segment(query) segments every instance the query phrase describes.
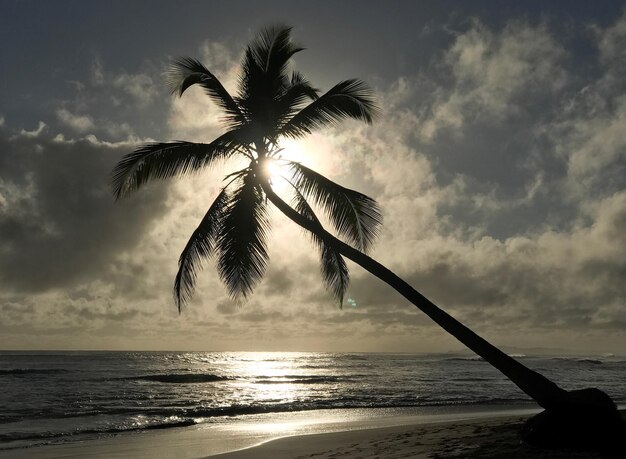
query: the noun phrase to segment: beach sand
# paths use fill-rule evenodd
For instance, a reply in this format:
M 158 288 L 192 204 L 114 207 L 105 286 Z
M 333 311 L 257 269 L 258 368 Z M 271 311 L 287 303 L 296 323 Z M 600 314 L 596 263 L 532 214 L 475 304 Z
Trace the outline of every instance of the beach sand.
M 415 425 L 289 437 L 273 440 L 252 448 L 214 456 L 210 459 L 322 459 L 339 458 L 362 459 L 425 458 L 600 458 L 599 454 L 557 450 L 542 450 L 521 443 L 519 433 L 525 418 L 513 418 L 440 423 Z

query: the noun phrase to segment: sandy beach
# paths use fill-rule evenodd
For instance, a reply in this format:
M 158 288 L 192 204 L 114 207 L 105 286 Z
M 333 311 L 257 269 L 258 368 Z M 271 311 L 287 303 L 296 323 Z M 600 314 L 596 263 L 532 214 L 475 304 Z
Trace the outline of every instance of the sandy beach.
M 287 415 L 288 421 L 269 425 L 257 422 L 233 424 L 228 431 L 220 432 L 213 427 L 199 426 L 161 431 L 151 431 L 55 446 L 48 446 L 0 452 L 0 457 L 39 459 L 115 458 L 212 459 L 256 459 L 407 458 L 600 458 L 599 454 L 556 450 L 541 450 L 521 443 L 519 432 L 528 415 L 497 413 L 470 414 L 470 418 L 447 414 L 439 416 L 420 417 L 402 416 L 381 416 L 372 420 L 357 419 L 340 422 L 311 411 L 308 422 L 303 420 L 307 414 Z M 385 426 L 371 429 L 372 425 Z
M 525 418 L 513 417 L 504 419 L 480 420 L 404 426 L 282 438 L 248 449 L 210 457 L 214 459 L 283 459 L 380 458 L 394 459 L 399 458 L 600 458 L 599 454 L 577 452 L 562 450 L 541 450 L 520 442 L 519 432 Z

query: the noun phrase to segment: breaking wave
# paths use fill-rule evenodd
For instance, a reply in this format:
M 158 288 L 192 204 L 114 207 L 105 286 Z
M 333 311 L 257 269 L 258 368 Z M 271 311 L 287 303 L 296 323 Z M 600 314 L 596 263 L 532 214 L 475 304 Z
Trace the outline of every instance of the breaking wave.
M 153 375 L 145 375 L 135 376 L 119 379 L 155 382 L 180 384 L 195 383 L 203 383 L 230 380 L 231 378 L 225 376 L 221 376 L 213 374 L 155 374 Z
M 4 369 L 0 370 L 0 375 L 18 375 L 41 374 L 48 374 L 61 373 L 65 373 L 68 371 L 64 369 L 41 369 L 19 368 L 14 368 L 12 369 Z

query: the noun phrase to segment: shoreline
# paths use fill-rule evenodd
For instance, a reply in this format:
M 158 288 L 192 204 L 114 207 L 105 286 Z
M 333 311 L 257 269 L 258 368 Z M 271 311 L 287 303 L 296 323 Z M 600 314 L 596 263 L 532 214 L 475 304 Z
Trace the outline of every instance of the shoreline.
M 0 457 L 44 459 L 71 458 L 131 458 L 174 457 L 182 459 L 195 459 L 248 450 L 275 440 L 339 433 L 368 431 L 373 429 L 400 428 L 411 425 L 443 425 L 453 423 L 491 419 L 498 420 L 513 416 L 527 417 L 539 410 L 531 407 L 507 406 L 474 406 L 342 409 L 304 411 L 243 416 L 218 423 L 202 423 L 191 426 L 159 430 L 148 430 L 124 433 L 98 438 L 75 441 L 66 443 L 5 450 L 0 450 Z
M 384 458 L 422 457 L 426 458 L 469 457 L 544 458 L 599 458 L 598 454 L 536 449 L 520 442 L 519 431 L 525 420 L 541 409 L 506 406 L 478 407 L 449 407 L 440 407 L 439 413 L 408 409 L 337 409 L 248 416 L 219 424 L 207 423 L 159 431 L 144 431 L 70 443 L 0 451 L 0 457 L 42 459 L 121 458 L 232 459 L 263 459 Z

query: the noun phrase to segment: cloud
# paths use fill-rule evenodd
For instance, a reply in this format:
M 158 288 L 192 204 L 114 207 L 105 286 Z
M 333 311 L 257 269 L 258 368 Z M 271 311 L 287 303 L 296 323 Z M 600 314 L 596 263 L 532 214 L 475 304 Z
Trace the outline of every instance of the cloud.
M 149 75 L 143 74 L 131 74 L 123 73 L 115 76 L 112 80 L 112 86 L 120 89 L 125 93 L 133 98 L 139 105 L 144 106 L 149 104 L 156 98 L 159 93 L 155 86 L 153 79 Z
M 20 129 L 19 136 L 26 138 L 36 138 L 43 133 L 47 126 L 43 121 L 39 121 L 38 123 L 38 127 L 32 131 L 28 131 L 24 129 Z
M 626 53 L 621 45 L 626 37 L 626 11 L 623 11 L 622 16 L 615 21 L 615 23 L 605 29 L 595 26 L 595 30 L 598 42 L 598 48 L 600 53 L 600 57 L 603 63 L 608 66 L 618 66 L 622 71 L 626 62 Z
M 166 89 L 162 73 L 165 65 L 142 62 L 140 68 L 133 73 L 123 69 L 106 67 L 100 58 L 94 58 L 88 79 L 81 81 L 74 79 L 66 81 L 71 91 L 62 98 L 49 103 L 54 107 L 54 115 L 57 121 L 47 120 L 52 130 L 57 130 L 64 134 L 68 127 L 75 133 L 82 134 L 90 133 L 99 137 L 118 141 L 122 141 L 129 137 L 137 136 L 137 132 L 142 132 L 144 137 L 163 135 L 165 123 L 158 113 L 167 113 Z
M 623 79 L 623 72 L 626 67 L 626 55 L 618 49 L 617 42 L 623 36 L 626 29 L 626 13 L 611 26 L 604 30 L 596 29 L 597 44 L 600 54 L 600 63 L 597 78 L 584 81 L 563 105 L 565 110 L 546 127 L 546 133 L 554 144 L 557 154 L 566 162 L 568 191 L 583 199 L 587 196 L 595 197 L 612 193 L 624 185 L 623 178 L 626 171 L 626 160 L 623 153 L 626 146 L 626 84 Z
M 93 120 L 90 116 L 86 115 L 76 115 L 72 113 L 66 109 L 58 109 L 56 113 L 58 118 L 65 124 L 70 127 L 79 132 L 84 132 L 94 128 L 94 124 Z
M 626 215 L 626 193 L 622 192 L 595 203 L 591 225 L 581 225 L 568 232 L 547 231 L 531 237 L 518 236 L 499 241 L 486 236 L 475 241 L 465 241 L 450 237 L 431 237 L 411 247 L 410 259 L 412 264 L 400 263 L 400 271 L 406 279 L 438 304 L 455 312 L 463 319 L 480 312 L 485 316 L 480 320 L 483 326 L 523 328 L 531 326 L 544 327 L 612 327 L 619 331 L 619 323 L 600 318 L 605 310 L 617 312 L 618 306 L 626 295 L 626 289 L 620 280 L 626 270 L 626 264 L 620 255 L 626 247 L 626 240 L 621 231 Z M 364 298 L 378 298 L 377 310 L 404 303 L 398 298 L 380 296 L 376 285 L 369 287 L 367 281 L 359 280 L 355 290 L 364 289 Z
M 97 86 L 103 84 L 105 79 L 104 76 L 103 67 L 100 58 L 96 57 L 92 60 L 91 69 L 91 80 L 92 84 Z
M 626 162 L 624 158 L 624 150 L 626 146 L 626 96 L 610 97 L 612 107 L 590 116 L 586 114 L 577 119 L 571 119 L 563 122 L 562 128 L 568 125 L 569 134 L 559 146 L 560 153 L 567 157 L 568 177 L 570 186 L 582 194 L 591 192 L 611 175 L 611 182 L 620 182 L 626 171 Z
M 33 292 L 73 285 L 77 282 L 106 274 L 108 264 L 120 252 L 133 245 L 142 234 L 148 221 L 158 216 L 163 210 L 163 190 L 156 189 L 131 202 L 115 206 L 108 187 L 109 173 L 115 161 L 131 148 L 130 143 L 109 143 L 98 141 L 94 136 L 74 141 L 67 141 L 62 137 L 53 138 L 44 131 L 45 124 L 41 123 L 36 131 L 23 131 L 13 136 L 6 130 L 1 131 L 0 143 L 3 154 L 0 158 L 0 190 L 2 210 L 0 217 L 0 244 L 2 255 L 0 262 L 0 277 L 5 291 Z
M 561 89 L 567 81 L 567 75 L 559 63 L 565 52 L 550 33 L 546 25 L 533 27 L 524 22 L 511 22 L 499 33 L 493 31 L 475 19 L 468 31 L 458 35 L 453 45 L 444 54 L 440 64 L 445 71 L 451 71 L 451 77 L 445 78 L 451 81 L 452 90 L 441 89 L 435 93 L 436 101 L 432 106 L 430 116 L 423 121 L 420 131 L 424 139 L 431 139 L 442 129 L 460 129 L 466 122 L 487 117 L 491 123 L 515 114 L 523 107 L 518 103 L 521 98 L 535 97 Z

